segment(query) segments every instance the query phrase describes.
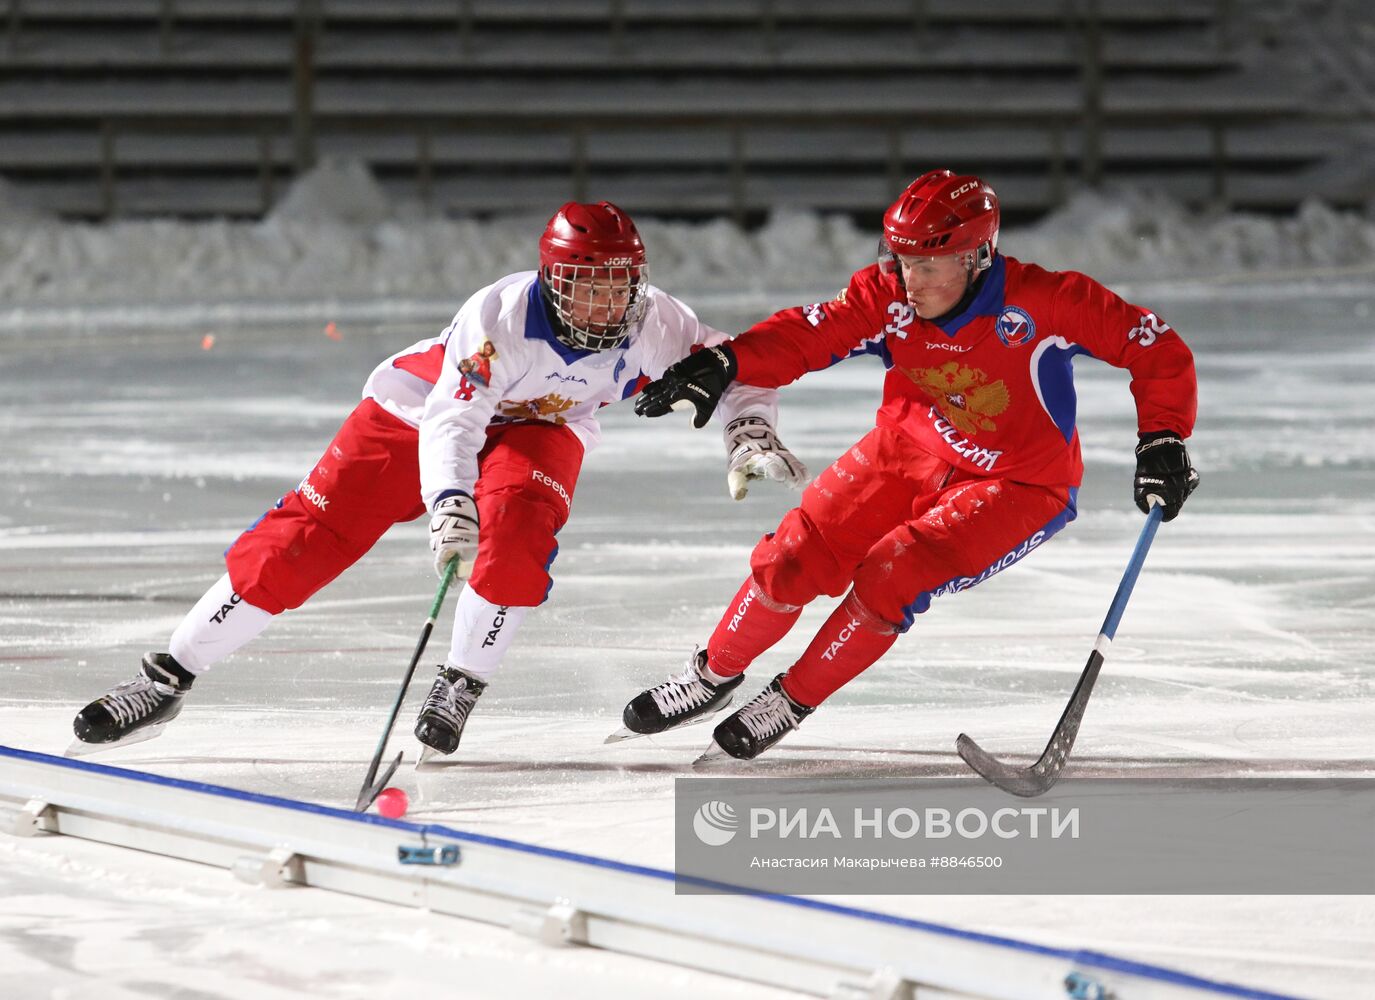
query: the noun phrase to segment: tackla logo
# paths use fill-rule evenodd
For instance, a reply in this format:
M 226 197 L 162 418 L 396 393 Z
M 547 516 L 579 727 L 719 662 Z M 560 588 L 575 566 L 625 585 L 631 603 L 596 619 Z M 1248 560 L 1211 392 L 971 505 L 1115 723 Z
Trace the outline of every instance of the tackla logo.
M 495 644 L 499 634 L 506 621 L 506 616 L 509 611 L 509 606 L 499 606 L 492 621 L 492 627 L 488 632 L 482 644 L 483 648 L 489 647 Z
M 228 602 L 223 604 L 220 609 L 211 616 L 210 621 L 216 624 L 223 624 L 226 617 L 232 611 L 241 603 L 242 599 L 239 594 L 233 593 Z
M 832 642 L 826 652 L 822 654 L 822 659 L 828 660 L 832 659 L 833 655 L 842 649 L 844 645 L 855 633 L 861 623 L 852 617 L 840 632 L 836 640 Z
M 699 807 L 693 819 L 693 828 L 696 835 L 701 842 L 709 846 L 722 846 L 733 839 L 738 829 L 738 820 L 732 806 L 720 800 L 712 800 Z

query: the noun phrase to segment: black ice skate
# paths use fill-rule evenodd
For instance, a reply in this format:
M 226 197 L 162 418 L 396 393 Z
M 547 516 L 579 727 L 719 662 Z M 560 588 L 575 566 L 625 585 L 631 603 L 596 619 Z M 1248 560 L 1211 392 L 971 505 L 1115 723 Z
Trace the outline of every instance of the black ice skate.
M 144 655 L 140 673 L 133 679 L 118 685 L 105 695 L 86 706 L 74 719 L 73 728 L 77 738 L 66 752 L 66 756 L 78 756 L 145 741 L 160 735 L 166 725 L 180 713 L 185 695 L 195 678 L 168 653 L 149 653 Z
M 693 763 L 698 764 L 717 762 L 728 757 L 743 760 L 752 760 L 771 747 L 799 725 L 815 709 L 795 703 L 783 690 L 781 684 L 784 675 L 780 674 L 757 696 L 718 725 L 713 732 L 713 744 Z
M 475 703 L 487 686 L 485 682 L 457 668 L 442 666 L 418 718 L 414 732 L 416 739 L 426 747 L 419 763 L 423 763 L 435 753 L 449 755 L 457 749 L 467 719 Z
M 604 741 L 610 743 L 644 735 L 657 734 L 673 728 L 705 721 L 720 712 L 730 704 L 734 691 L 743 681 L 743 673 L 716 684 L 701 675 L 707 664 L 707 650 L 696 650 L 681 673 L 639 694 L 627 704 L 623 714 L 623 727 Z

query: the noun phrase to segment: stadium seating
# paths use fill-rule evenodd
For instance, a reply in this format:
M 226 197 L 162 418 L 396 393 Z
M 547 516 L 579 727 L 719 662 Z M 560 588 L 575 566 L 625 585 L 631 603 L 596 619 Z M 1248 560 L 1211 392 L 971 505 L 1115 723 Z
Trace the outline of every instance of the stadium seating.
M 1148 182 L 1189 203 L 1284 209 L 1297 205 L 1345 148 L 1346 124 L 1314 114 L 1315 97 L 1298 73 L 1279 73 L 1233 5 L 1216 0 L 1135 3 L 1124 0 L 845 0 L 447 0 L 10 0 L 0 85 L 0 175 L 39 204 L 74 218 L 160 214 L 254 216 L 268 210 L 292 176 L 325 155 L 365 161 L 389 193 L 453 214 L 504 212 L 576 197 L 609 197 L 636 211 L 683 218 L 727 213 L 747 222 L 780 205 L 864 214 L 875 210 L 915 172 L 937 164 L 978 171 L 997 183 L 1011 217 L 1033 216 L 1061 201 L 1073 183 Z M 1331 201 L 1361 201 L 1356 185 L 1329 189 Z

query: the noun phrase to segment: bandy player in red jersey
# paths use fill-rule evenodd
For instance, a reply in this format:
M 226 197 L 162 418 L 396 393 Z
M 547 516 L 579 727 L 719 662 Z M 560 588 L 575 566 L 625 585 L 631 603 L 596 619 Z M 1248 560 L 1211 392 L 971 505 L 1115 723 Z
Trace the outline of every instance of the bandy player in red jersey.
M 75 719 L 76 750 L 150 738 L 178 714 L 195 678 L 261 633 L 279 613 L 298 607 L 366 553 L 391 525 L 429 514 L 435 569 L 442 575 L 451 559 L 472 567 L 457 603 L 451 645 L 414 730 L 421 743 L 445 755 L 455 750 L 470 712 L 497 669 L 529 610 L 547 599 L 559 531 L 569 516 L 584 453 L 600 441 L 599 407 L 630 397 L 693 348 L 722 343 L 726 335 L 702 323 L 686 305 L 648 283 L 645 247 L 630 216 L 610 203 L 569 203 L 551 218 L 539 242 L 540 270 L 510 274 L 471 296 L 442 334 L 388 357 L 371 375 L 359 403 L 308 475 L 233 543 L 225 554 L 226 570 L 171 635 L 168 652 L 146 654 L 139 675 L 86 706 Z M 742 384 L 723 396 L 729 487 L 738 500 L 750 478 L 773 478 L 801 486 L 806 472 L 775 436 L 776 390 Z
M 733 340 L 676 363 L 636 401 L 637 413 L 658 417 L 685 399 L 695 405 L 700 428 L 729 385 L 777 386 L 860 353 L 878 354 L 888 369 L 876 426 L 806 488 L 801 502 L 752 552 L 751 571 L 707 643 L 684 673 L 635 697 L 624 710 L 625 727 L 633 733 L 656 733 L 722 711 L 750 664 L 787 634 L 805 605 L 820 595 L 846 596 L 795 663 L 716 728 L 707 756 L 752 759 L 779 741 L 834 692 L 878 660 L 935 598 L 971 588 L 1020 560 L 1074 519 L 1082 471 L 1071 360 L 1085 354 L 1130 371 L 1139 427 L 1134 498 L 1144 512 L 1157 500 L 1170 521 L 1199 481 L 1184 447 L 1196 415 L 1196 380 L 1191 352 L 1157 314 L 1130 304 L 1082 273 L 1054 272 L 998 254 L 999 207 L 995 192 L 978 177 L 930 172 L 912 183 L 885 214 L 878 262 L 856 272 L 836 300 L 777 312 Z

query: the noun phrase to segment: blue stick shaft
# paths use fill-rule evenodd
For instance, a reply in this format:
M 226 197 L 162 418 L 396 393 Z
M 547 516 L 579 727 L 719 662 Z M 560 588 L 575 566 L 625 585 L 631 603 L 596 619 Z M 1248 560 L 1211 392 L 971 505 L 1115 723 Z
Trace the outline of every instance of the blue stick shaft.
M 1152 506 L 1135 547 L 1099 634 L 1109 640 L 1113 639 L 1163 515 L 1163 508 L 1158 504 Z

